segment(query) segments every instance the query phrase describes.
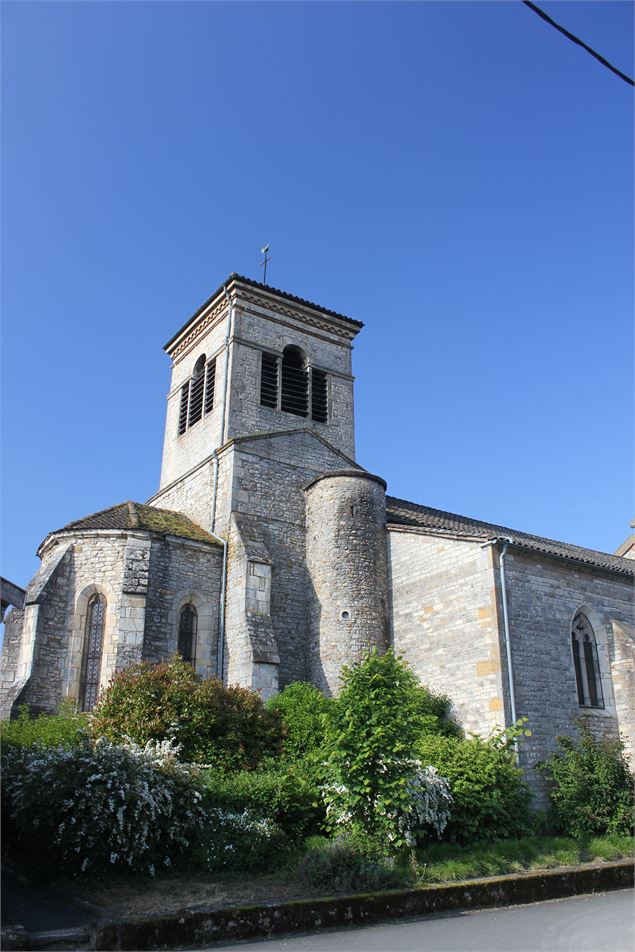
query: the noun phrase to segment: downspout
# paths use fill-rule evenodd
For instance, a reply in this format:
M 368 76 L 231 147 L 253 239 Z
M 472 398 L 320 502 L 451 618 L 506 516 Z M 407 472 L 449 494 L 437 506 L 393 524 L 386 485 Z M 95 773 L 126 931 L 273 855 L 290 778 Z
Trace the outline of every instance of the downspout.
M 511 539 L 498 537 L 490 540 L 485 544 L 494 546 L 499 542 L 503 543 L 499 561 L 503 615 L 504 634 L 510 702 L 511 726 L 515 725 L 517 721 L 513 670 L 511 654 L 511 644 L 507 597 L 507 592 L 505 566 L 505 558 Z M 517 739 L 513 745 L 517 756 L 518 752 Z
M 216 506 L 218 489 L 219 467 L 219 459 L 218 446 L 213 452 L 214 470 L 211 510 L 211 528 L 210 533 L 223 547 L 220 594 L 218 637 L 217 648 L 217 676 L 223 682 L 224 664 L 225 616 L 225 607 L 227 580 L 228 541 L 215 533 L 216 520 Z M 220 437 L 221 446 L 225 441 L 226 404 L 227 400 L 229 373 L 229 347 L 233 326 L 233 305 L 225 284 L 223 289 L 228 305 L 228 314 L 227 331 L 225 339 L 225 360 Z

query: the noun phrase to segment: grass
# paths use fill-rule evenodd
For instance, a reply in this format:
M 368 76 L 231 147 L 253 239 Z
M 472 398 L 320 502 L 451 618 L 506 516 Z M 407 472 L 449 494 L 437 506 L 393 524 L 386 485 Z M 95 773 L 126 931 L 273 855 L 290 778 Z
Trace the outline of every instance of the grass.
M 633 855 L 634 840 L 629 836 L 607 835 L 581 841 L 562 837 L 547 837 L 529 836 L 523 838 L 497 841 L 487 847 L 461 847 L 450 844 L 438 844 L 416 850 L 416 861 L 412 865 L 416 881 L 421 884 L 454 882 L 486 876 L 502 875 L 521 871 L 546 869 L 604 860 L 614 860 Z

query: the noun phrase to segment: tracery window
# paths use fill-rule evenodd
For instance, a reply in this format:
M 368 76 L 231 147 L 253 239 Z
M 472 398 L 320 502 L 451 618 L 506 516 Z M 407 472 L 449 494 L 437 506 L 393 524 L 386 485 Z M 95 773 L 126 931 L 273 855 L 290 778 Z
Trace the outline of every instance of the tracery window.
M 182 385 L 179 411 L 178 434 L 182 435 L 190 427 L 201 420 L 203 415 L 209 413 L 213 409 L 214 403 L 216 368 L 216 357 L 206 362 L 205 355 L 201 355 L 196 362 L 192 376 Z
M 194 666 L 196 659 L 197 613 L 194 607 L 190 604 L 186 604 L 181 610 L 179 620 L 179 625 L 177 649 L 180 655 L 184 661 Z
M 260 386 L 260 405 L 324 423 L 328 422 L 328 378 L 325 371 L 309 367 L 306 356 L 300 348 L 291 345 L 285 348 L 281 357 L 267 352 L 262 354 Z
M 87 612 L 79 696 L 82 711 L 89 711 L 93 709 L 97 700 L 101 671 L 106 603 L 105 598 L 99 594 L 94 594 L 87 605 Z
M 603 708 L 604 704 L 596 638 L 592 627 L 587 617 L 581 611 L 574 617 L 571 633 L 571 641 L 579 706 L 598 708 Z

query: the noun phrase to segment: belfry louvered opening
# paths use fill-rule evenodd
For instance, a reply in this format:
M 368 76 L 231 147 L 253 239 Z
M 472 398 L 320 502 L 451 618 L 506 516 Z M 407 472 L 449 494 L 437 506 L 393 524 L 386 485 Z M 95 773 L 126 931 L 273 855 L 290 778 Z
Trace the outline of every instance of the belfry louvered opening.
M 281 409 L 285 412 L 291 413 L 298 416 L 307 417 L 309 409 L 308 400 L 308 374 L 305 355 L 300 349 L 294 346 L 288 346 L 283 350 L 282 365 L 281 398 Z
M 311 375 L 311 411 L 312 419 L 318 422 L 326 423 L 328 418 L 328 396 L 327 377 L 324 371 L 312 368 Z
M 200 421 L 203 415 L 209 413 L 213 409 L 214 403 L 216 368 L 216 357 L 206 363 L 205 355 L 201 355 L 196 362 L 192 376 L 181 388 L 178 428 L 179 435 L 183 434 L 191 426 Z
M 192 426 L 202 418 L 205 378 L 205 357 L 203 354 L 196 363 L 191 381 L 190 390 L 190 401 L 188 419 L 188 426 Z
M 278 356 L 268 353 L 263 353 L 262 358 L 260 390 L 260 403 L 264 406 L 276 409 L 278 396 Z
M 282 357 L 272 353 L 262 352 L 260 384 L 260 405 L 274 409 L 278 409 L 322 423 L 328 423 L 329 392 L 327 372 L 308 367 L 306 355 L 299 347 L 290 345 L 284 349 Z

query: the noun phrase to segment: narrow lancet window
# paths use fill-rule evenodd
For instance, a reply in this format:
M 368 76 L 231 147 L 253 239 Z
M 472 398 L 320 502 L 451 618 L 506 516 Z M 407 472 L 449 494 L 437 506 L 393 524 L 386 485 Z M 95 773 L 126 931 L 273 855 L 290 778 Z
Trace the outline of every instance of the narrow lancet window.
M 574 617 L 571 634 L 571 642 L 578 699 L 580 706 L 599 708 L 603 708 L 604 704 L 596 638 L 592 627 L 587 617 L 581 612 Z
M 106 602 L 102 595 L 96 594 L 90 600 L 88 604 L 80 686 L 80 702 L 82 711 L 89 711 L 93 709 L 97 700 L 101 671 Z
M 205 357 L 203 354 L 197 361 L 194 370 L 190 386 L 190 401 L 188 419 L 188 427 L 193 425 L 201 419 L 203 407 L 204 388 L 205 380 Z
M 311 389 L 312 419 L 318 422 L 326 423 L 328 416 L 328 402 L 327 379 L 325 372 L 317 369 L 313 368 L 311 372 Z
M 194 666 L 196 657 L 197 615 L 195 608 L 191 605 L 187 603 L 181 610 L 179 621 L 178 644 L 177 648 L 178 652 L 184 661 Z
M 302 417 L 307 417 L 309 412 L 308 399 L 308 372 L 306 368 L 306 360 L 303 353 L 298 347 L 289 346 L 284 349 L 282 363 L 281 400 L 281 410 Z
M 205 398 L 204 409 L 205 415 L 213 410 L 214 402 L 216 368 L 216 358 L 211 359 L 206 366 L 205 393 Z
M 179 435 L 182 435 L 186 431 L 187 425 L 189 398 L 190 381 L 189 380 L 181 387 L 181 395 L 179 415 Z
M 278 357 L 274 354 L 264 352 L 262 355 L 261 378 L 260 385 L 260 401 L 261 405 L 275 409 L 277 408 L 278 394 Z

